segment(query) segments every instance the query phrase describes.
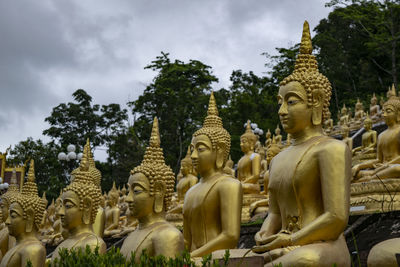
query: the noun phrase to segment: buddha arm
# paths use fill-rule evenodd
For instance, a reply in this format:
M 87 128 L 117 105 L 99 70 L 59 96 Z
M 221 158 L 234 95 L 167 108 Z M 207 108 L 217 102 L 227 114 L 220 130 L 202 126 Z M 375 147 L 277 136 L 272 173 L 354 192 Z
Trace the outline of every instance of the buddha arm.
M 152 238 L 152 242 L 154 249 L 156 255 L 162 255 L 168 258 L 174 258 L 180 254 L 184 249 L 183 235 L 175 228 L 171 227 L 163 230 L 158 233 Z
M 219 209 L 221 225 L 221 231 L 218 236 L 211 240 L 199 248 L 191 252 L 191 256 L 194 257 L 203 256 L 220 249 L 224 249 L 235 248 L 240 235 L 240 231 L 242 196 L 243 194 L 241 184 L 237 180 L 231 179 L 225 179 L 218 183 Z
M 255 240 L 257 245 L 261 245 L 262 244 L 264 239 L 279 232 L 282 228 L 281 217 L 279 210 L 279 208 L 276 203 L 274 194 L 270 191 L 269 192 L 269 207 L 268 216 L 263 223 L 263 224 L 259 232 L 257 232 L 255 236 Z
M 119 224 L 120 211 L 121 210 L 117 209 L 112 212 L 112 222 L 107 228 L 106 230 L 105 228 L 105 231 L 109 231 L 112 230 L 117 229 Z
M 32 263 L 31 267 L 40 267 L 44 266 L 46 258 L 46 252 L 44 247 L 40 244 L 32 244 L 27 246 L 20 252 L 21 262 L 21 266 L 25 266 L 28 260 Z
M 321 144 L 317 153 L 318 166 L 320 171 L 320 176 L 321 190 L 324 212 L 310 223 L 298 231 L 292 234 L 291 238 L 293 245 L 303 245 L 313 243 L 317 241 L 328 240 L 336 240 L 346 227 L 348 220 L 350 192 L 351 162 L 351 155 L 349 149 L 345 144 L 331 141 Z
M 260 174 L 261 164 L 260 156 L 258 153 L 254 153 L 254 158 L 251 160 L 252 164 L 252 175 L 244 180 L 244 183 L 257 183 L 259 179 Z

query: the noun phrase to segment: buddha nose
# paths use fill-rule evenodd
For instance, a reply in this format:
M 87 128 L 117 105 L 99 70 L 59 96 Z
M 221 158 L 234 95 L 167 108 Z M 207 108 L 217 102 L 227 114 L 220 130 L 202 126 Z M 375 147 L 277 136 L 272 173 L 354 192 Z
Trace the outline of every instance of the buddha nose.
M 125 197 L 125 201 L 129 203 L 129 202 L 133 202 L 133 194 L 131 190 L 129 190 L 129 192 L 126 198 Z
M 5 222 L 6 225 L 10 225 L 11 223 L 10 216 L 8 216 Z
M 278 111 L 278 115 L 283 116 L 281 115 L 286 115 L 288 113 L 287 108 L 287 106 L 285 102 L 283 102 L 280 107 Z
M 58 209 L 57 215 L 62 216 L 66 215 L 65 214 L 65 210 L 64 205 L 60 205 L 62 206 Z

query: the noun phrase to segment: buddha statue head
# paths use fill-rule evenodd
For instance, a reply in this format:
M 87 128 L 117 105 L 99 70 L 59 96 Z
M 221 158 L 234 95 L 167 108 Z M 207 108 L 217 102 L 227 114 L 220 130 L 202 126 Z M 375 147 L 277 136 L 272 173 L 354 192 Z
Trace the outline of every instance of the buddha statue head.
M 242 152 L 246 153 L 252 151 L 250 152 L 254 152 L 255 146 L 257 142 L 257 137 L 253 132 L 251 128 L 250 121 L 248 120 L 246 125 L 246 129 L 244 134 L 240 136 L 240 145 Z
M 196 131 L 193 135 L 191 146 L 192 155 L 191 156 L 194 168 L 203 178 L 206 173 L 213 173 L 216 171 L 222 171 L 228 158 L 230 152 L 231 140 L 230 135 L 223 127 L 222 119 L 218 115 L 218 111 L 213 91 L 210 96 L 209 104 L 207 114 L 203 124 L 203 127 Z
M 346 138 L 349 137 L 349 133 L 350 129 L 347 125 L 342 125 L 341 128 L 342 138 Z
M 266 158 L 268 165 L 274 157 L 281 152 L 281 149 L 274 141 L 269 147 L 267 150 L 266 154 Z
M 279 124 L 278 124 L 275 130 L 275 135 L 278 136 L 281 134 L 281 130 L 279 126 Z
M 35 180 L 34 161 L 31 160 L 27 177 L 27 181 L 23 185 L 21 193 L 16 193 L 10 198 L 9 215 L 6 221 L 7 226 L 11 235 L 17 238 L 29 234 L 35 234 L 41 226 L 46 205 L 43 200 L 39 196 L 37 186 Z
M 17 182 L 16 169 L 15 171 L 15 167 L 12 172 L 12 175 L 10 180 L 10 184 L 8 188 L 7 192 L 2 195 L 1 194 L 1 199 L 0 206 L 1 206 L 3 222 L 7 221 L 8 216 L 9 208 L 11 202 L 15 199 L 15 195 L 19 193 L 20 193 L 20 188 Z
M 128 195 L 125 200 L 128 204 L 132 215 L 140 221 L 156 215 L 162 215 L 170 207 L 172 195 L 174 192 L 174 182 L 175 184 L 174 174 L 169 166 L 165 164 L 162 148 L 160 146 L 160 139 L 158 121 L 157 117 L 154 117 L 153 126 L 151 135 L 149 145 L 146 149 L 142 163 L 131 171 L 128 183 L 129 191 Z
M 185 177 L 189 174 L 193 174 L 193 168 L 192 161 L 190 156 L 191 152 L 190 150 L 190 146 L 189 146 L 185 157 L 181 161 L 181 170 L 183 177 Z
M 85 226 L 92 225 L 95 219 L 100 203 L 101 192 L 98 185 L 96 185 L 90 171 L 90 145 L 88 139 L 83 152 L 83 156 L 80 163 L 79 169 L 74 170 L 74 180 L 63 190 L 62 199 L 62 204 L 58 211 L 58 215 L 60 216 L 63 228 L 70 231 L 81 226 Z
M 394 85 L 393 83 L 391 87 L 389 86 L 388 90 L 386 95 L 388 99 L 393 98 L 391 97 L 396 97 L 397 95 L 396 90 Z
M 341 110 L 341 115 L 347 115 L 347 108 L 345 104 L 343 104 L 343 106 Z
M 122 196 L 126 196 L 127 190 L 125 186 L 123 186 L 121 190 L 121 192 Z
M 368 131 L 372 129 L 372 125 L 373 123 L 368 113 L 367 113 L 366 117 L 364 121 L 364 127 L 366 131 Z
M 355 106 L 355 110 L 358 111 L 362 110 L 363 108 L 363 104 L 361 103 L 359 98 L 357 98 L 357 101 Z
M 271 137 L 271 133 L 269 128 L 266 134 L 266 139 L 270 139 Z
M 377 104 L 377 100 L 378 101 L 376 96 L 374 92 L 373 95 L 371 99 L 371 106 L 375 106 Z
M 383 116 L 385 121 L 388 126 L 391 126 L 396 124 L 400 122 L 400 99 L 397 97 L 391 97 L 384 103 L 383 108 Z
M 116 205 L 117 205 L 119 198 L 119 190 L 117 190 L 116 185 L 114 180 L 112 188 L 109 192 L 108 195 L 108 201 L 110 206 L 112 207 Z
M 280 84 L 278 99 L 280 105 L 279 114 L 282 125 L 286 132 L 293 134 L 308 127 L 319 127 L 326 118 L 329 111 L 329 104 L 331 93 L 331 85 L 328 79 L 319 72 L 317 62 L 315 57 L 312 53 L 312 46 L 310 32 L 308 22 L 304 21 L 303 32 L 300 47 L 300 52 L 296 59 L 295 67 L 293 73 L 284 79 Z M 342 110 L 344 115 L 347 111 L 344 105 Z

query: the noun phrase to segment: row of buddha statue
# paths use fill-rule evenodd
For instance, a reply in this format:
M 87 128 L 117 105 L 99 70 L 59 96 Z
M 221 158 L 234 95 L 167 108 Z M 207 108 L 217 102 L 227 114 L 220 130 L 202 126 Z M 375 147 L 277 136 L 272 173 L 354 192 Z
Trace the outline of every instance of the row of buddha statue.
M 122 234 L 121 214 L 126 215 L 125 230 L 129 233 L 122 244 L 121 253 L 129 259 L 133 252 L 137 261 L 145 250 L 150 256 L 161 255 L 172 258 L 188 248 L 191 258 L 196 259 L 211 253 L 215 258 L 227 249 L 231 249 L 231 256 L 263 257 L 265 266 L 280 264 L 284 266 L 350 266 L 350 256 L 343 233 L 349 218 L 351 179 L 361 180 L 375 177 L 388 178 L 398 170 L 397 161 L 399 157 L 400 101 L 396 96 L 391 98 L 384 104 L 383 115 L 389 128 L 378 136 L 377 159 L 351 167 L 352 151 L 348 144 L 325 135 L 323 127 L 329 118 L 329 105 L 331 94 L 331 85 L 328 79 L 319 72 L 316 58 L 313 54 L 309 26 L 305 21 L 300 48 L 293 72 L 281 82 L 277 96 L 279 108 L 278 113 L 282 127 L 289 136 L 284 145 L 278 130 L 273 139 L 268 139 L 263 154 L 249 123 L 240 141 L 244 155 L 237 164 L 237 172 L 233 171 L 233 163 L 229 158 L 231 142 L 230 135 L 223 126 L 212 92 L 203 126 L 194 133 L 186 157 L 182 160 L 180 177 L 177 186 L 178 194 L 174 192 L 175 180 L 173 171 L 165 163 L 157 117 L 154 119 L 150 140 L 140 165 L 133 168 L 127 181 L 128 195 L 120 194 L 114 185 L 107 196 L 102 196 L 100 185 L 101 173 L 96 169 L 88 140 L 85 146 L 80 166 L 71 173 L 71 182 L 61 193 L 45 216 L 45 200 L 39 197 L 35 181 L 33 160 L 30 165 L 27 181 L 22 185 L 22 192 L 11 184 L 7 193 L 1 196 L 1 214 L 6 226 L 1 227 L 0 251 L 2 258 L 0 266 L 24 266 L 29 259 L 33 266 L 44 266 L 46 258 L 45 248 L 37 236 L 42 235 L 52 242 L 60 242 L 49 260 L 53 261 L 58 258 L 60 248 L 99 247 L 99 253 L 105 253 L 107 247 L 102 237 Z M 269 213 L 255 237 L 256 245 L 250 249 L 236 249 L 239 237 L 244 207 L 258 202 L 265 203 Z M 390 240 L 379 244 L 371 250 L 368 266 L 381 266 L 385 263 L 396 261 L 393 248 L 400 248 L 400 240 Z M 168 220 L 182 219 L 183 233 Z M 39 231 L 44 224 L 52 225 L 52 231 Z M 261 193 L 259 179 L 262 173 L 265 191 Z M 263 207 L 260 203 L 255 209 Z

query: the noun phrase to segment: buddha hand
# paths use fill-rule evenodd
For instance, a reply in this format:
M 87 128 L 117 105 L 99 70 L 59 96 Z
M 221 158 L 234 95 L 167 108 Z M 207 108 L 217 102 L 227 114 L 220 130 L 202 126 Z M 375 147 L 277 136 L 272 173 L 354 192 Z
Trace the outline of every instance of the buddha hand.
M 258 242 L 259 245 L 252 248 L 252 251 L 256 253 L 261 253 L 269 251 L 278 248 L 286 247 L 292 245 L 291 237 L 290 233 L 285 232 L 287 231 L 282 231 L 277 234 L 273 235 L 272 235 Z

